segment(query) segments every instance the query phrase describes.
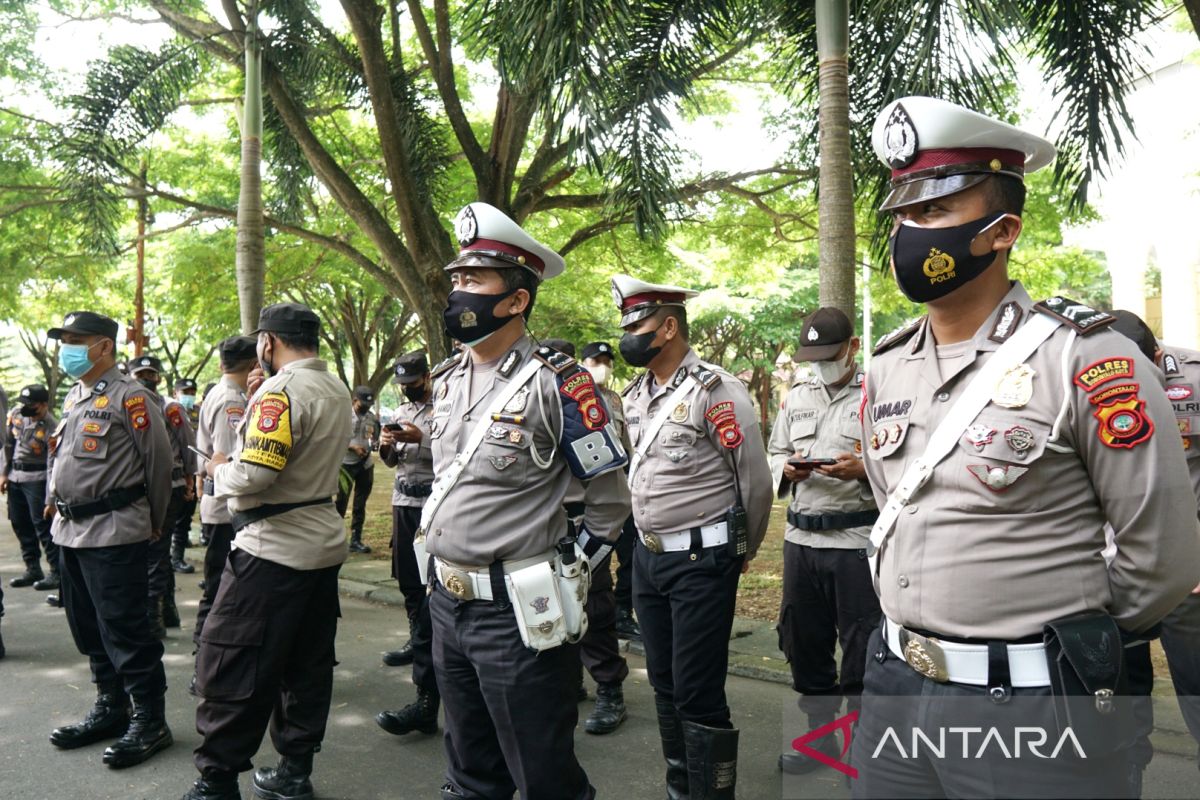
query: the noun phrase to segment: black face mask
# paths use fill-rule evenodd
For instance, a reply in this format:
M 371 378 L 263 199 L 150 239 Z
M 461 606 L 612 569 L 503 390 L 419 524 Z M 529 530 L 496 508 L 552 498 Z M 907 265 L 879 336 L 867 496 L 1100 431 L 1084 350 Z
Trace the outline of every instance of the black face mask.
M 970 245 L 977 236 L 1008 214 L 996 212 L 958 226 L 943 228 L 925 228 L 901 224 L 891 238 L 890 246 L 898 287 L 907 298 L 918 303 L 924 303 L 941 298 L 979 276 L 996 260 L 997 252 L 991 251 L 979 257 L 970 253 Z
M 512 316 L 497 317 L 494 313 L 495 305 L 516 293 L 517 289 L 512 289 L 498 294 L 479 294 L 458 290 L 450 292 L 443 314 L 444 325 L 447 335 L 469 346 L 480 343 L 512 320 Z
M 259 357 L 258 360 L 259 365 L 265 377 L 269 378 L 273 376 L 274 372 L 270 359 L 264 355 Z M 263 351 L 265 354 L 266 346 L 264 343 Z M 266 341 L 270 342 L 269 336 Z
M 137 382 L 153 393 L 157 393 L 158 381 L 144 378 L 139 378 Z
M 427 392 L 426 387 L 422 384 L 414 384 L 412 385 L 406 385 L 402 387 L 402 391 L 406 398 L 413 402 L 418 402 L 424 399 Z
M 26 417 L 32 417 L 37 414 L 37 410 L 35 406 L 31 405 L 22 405 L 19 409 L 19 415 Z
M 652 347 L 651 345 L 658 332 L 659 327 L 651 331 L 639 334 L 625 333 L 619 341 L 619 351 L 626 362 L 635 367 L 646 367 L 662 350 L 662 346 Z

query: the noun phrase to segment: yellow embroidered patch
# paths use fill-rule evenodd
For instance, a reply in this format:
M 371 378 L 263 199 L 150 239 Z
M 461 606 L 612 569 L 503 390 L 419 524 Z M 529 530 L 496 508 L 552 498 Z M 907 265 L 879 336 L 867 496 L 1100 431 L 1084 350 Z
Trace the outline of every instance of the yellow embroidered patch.
M 240 457 L 241 462 L 262 466 L 279 472 L 285 467 L 293 445 L 289 400 L 285 392 L 266 392 L 252 407 Z

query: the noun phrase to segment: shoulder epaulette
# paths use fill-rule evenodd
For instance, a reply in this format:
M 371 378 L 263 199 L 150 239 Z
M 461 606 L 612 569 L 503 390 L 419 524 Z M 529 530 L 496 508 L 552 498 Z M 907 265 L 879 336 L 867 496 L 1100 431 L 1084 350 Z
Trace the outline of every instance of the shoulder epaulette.
M 647 373 L 643 372 L 639 374 L 630 382 L 624 387 L 620 393 L 622 397 L 627 396 L 637 388 L 645 377 Z
M 559 351 L 547 346 L 541 346 L 535 350 L 533 355 L 557 374 L 561 374 L 577 364 L 576 360 L 565 353 Z
M 918 331 L 925 318 L 921 317 L 916 320 L 907 326 L 898 329 L 882 336 L 876 343 L 872 351 L 872 355 L 879 355 L 908 340 Z
M 455 353 L 438 364 L 430 371 L 430 377 L 435 378 L 446 372 L 458 364 L 462 356 L 462 351 Z
M 1060 296 L 1056 296 L 1035 304 L 1034 308 L 1037 312 L 1049 315 L 1061 321 L 1082 335 L 1087 335 L 1115 321 L 1115 317 L 1105 312 L 1096 310 L 1088 306 Z
M 1166 375 L 1173 375 L 1180 374 L 1179 360 L 1174 354 L 1166 353 L 1163 357 L 1163 370 Z
M 721 376 L 714 371 L 702 365 L 695 366 L 691 373 L 697 382 L 704 388 L 710 390 L 721 383 Z

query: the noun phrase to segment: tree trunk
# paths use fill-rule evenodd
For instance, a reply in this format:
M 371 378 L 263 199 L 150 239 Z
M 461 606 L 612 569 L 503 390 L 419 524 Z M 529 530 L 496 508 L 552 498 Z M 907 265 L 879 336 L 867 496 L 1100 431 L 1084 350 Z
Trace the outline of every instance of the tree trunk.
M 263 303 L 265 273 L 264 232 L 264 216 L 261 181 L 262 112 L 261 46 L 258 39 L 257 18 L 257 0 L 251 0 L 247 12 L 245 43 L 245 97 L 241 129 L 241 162 L 236 245 L 236 274 L 242 332 L 247 334 L 256 329 L 260 310 Z
M 819 272 L 819 301 L 821 306 L 838 307 L 853 320 L 855 311 L 855 293 L 856 253 L 853 178 L 849 126 L 848 73 L 849 0 L 816 0 L 816 17 L 819 63 L 819 187 L 818 210 Z
M 1188 14 L 1197 37 L 1200 38 L 1200 0 L 1183 0 L 1183 4 Z

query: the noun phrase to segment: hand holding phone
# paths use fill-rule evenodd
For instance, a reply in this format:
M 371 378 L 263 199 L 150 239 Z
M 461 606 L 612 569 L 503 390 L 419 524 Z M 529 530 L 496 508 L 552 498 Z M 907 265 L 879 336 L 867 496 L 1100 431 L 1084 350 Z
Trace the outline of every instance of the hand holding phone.
M 201 450 L 196 447 L 189 445 L 187 448 L 200 458 L 206 461 L 212 461 L 212 455 Z
M 837 463 L 837 459 L 825 458 L 814 459 L 804 458 L 797 458 L 793 457 L 788 459 L 787 464 L 797 469 L 810 470 L 822 466 L 831 466 Z

